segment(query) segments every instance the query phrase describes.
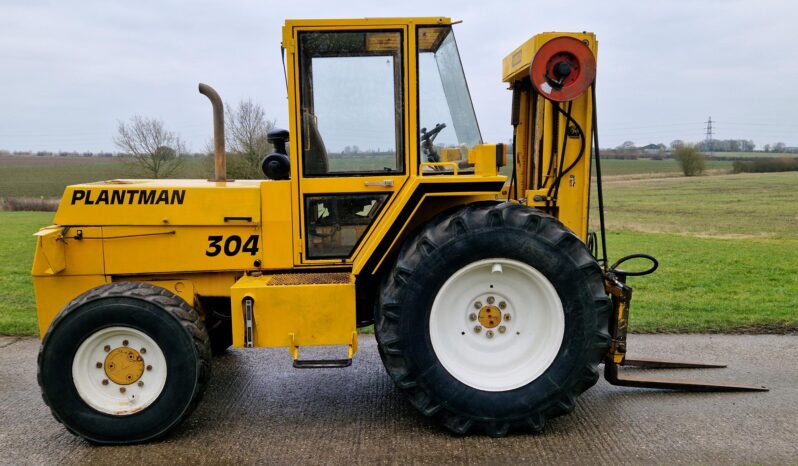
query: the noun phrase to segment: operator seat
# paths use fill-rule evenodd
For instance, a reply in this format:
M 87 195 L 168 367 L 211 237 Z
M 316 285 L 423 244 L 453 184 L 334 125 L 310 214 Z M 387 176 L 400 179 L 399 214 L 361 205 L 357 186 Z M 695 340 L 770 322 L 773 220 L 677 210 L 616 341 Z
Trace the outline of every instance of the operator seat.
M 329 172 L 329 165 L 327 152 L 322 138 L 318 128 L 317 117 L 306 110 L 303 114 L 303 127 L 304 131 L 303 138 L 303 159 L 304 171 L 306 175 L 321 175 Z

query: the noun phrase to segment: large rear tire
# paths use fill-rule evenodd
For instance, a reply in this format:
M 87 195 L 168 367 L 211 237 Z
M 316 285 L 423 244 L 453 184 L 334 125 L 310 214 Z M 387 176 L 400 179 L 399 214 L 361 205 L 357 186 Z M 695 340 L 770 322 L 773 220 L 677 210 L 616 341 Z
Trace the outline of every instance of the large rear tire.
M 44 400 L 57 420 L 73 433 L 93 442 L 105 444 L 120 444 L 141 442 L 161 437 L 189 415 L 199 401 L 210 375 L 211 348 L 207 332 L 197 312 L 180 298 L 167 290 L 144 283 L 134 282 L 118 282 L 95 288 L 81 295 L 66 306 L 51 324 L 43 341 L 38 358 L 38 379 Z
M 610 301 L 604 289 L 600 268 L 581 241 L 556 219 L 531 208 L 509 203 L 478 203 L 438 216 L 404 245 L 390 274 L 384 279 L 376 311 L 376 334 L 384 365 L 397 386 L 407 394 L 412 404 L 427 416 L 435 416 L 453 432 L 463 434 L 473 427 L 494 436 L 504 436 L 511 428 L 524 426 L 536 432 L 543 429 L 546 420 L 573 411 L 576 397 L 598 381 L 597 367 L 608 350 L 610 339 L 607 329 Z

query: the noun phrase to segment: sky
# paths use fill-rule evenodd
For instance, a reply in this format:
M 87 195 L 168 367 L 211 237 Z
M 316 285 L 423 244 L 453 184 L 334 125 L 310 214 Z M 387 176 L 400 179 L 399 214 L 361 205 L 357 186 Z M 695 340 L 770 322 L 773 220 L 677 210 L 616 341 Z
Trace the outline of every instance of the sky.
M 281 27 L 284 19 L 413 16 L 447 16 L 464 22 L 454 28 L 484 142 L 506 142 L 510 137 L 510 93 L 501 81 L 501 59 L 534 34 L 546 31 L 595 31 L 599 41 L 597 92 L 601 146 L 614 147 L 629 139 L 639 145 L 682 139 L 695 142 L 704 139 L 705 121 L 712 116 L 715 139 L 753 139 L 759 149 L 766 143 L 782 142 L 798 147 L 798 49 L 795 36 L 798 2 L 786 0 L 716 1 L 594 1 L 540 2 L 519 0 L 490 2 L 407 0 L 401 2 L 311 1 L 272 1 L 82 0 L 78 2 L 27 0 L 2 0 L 0 12 L 0 150 L 118 151 L 112 142 L 119 123 L 136 114 L 161 119 L 196 151 L 204 150 L 212 134 L 210 103 L 196 91 L 198 81 L 213 85 L 227 103 L 250 98 L 261 105 L 278 126 L 287 127 L 287 99 L 280 54 Z

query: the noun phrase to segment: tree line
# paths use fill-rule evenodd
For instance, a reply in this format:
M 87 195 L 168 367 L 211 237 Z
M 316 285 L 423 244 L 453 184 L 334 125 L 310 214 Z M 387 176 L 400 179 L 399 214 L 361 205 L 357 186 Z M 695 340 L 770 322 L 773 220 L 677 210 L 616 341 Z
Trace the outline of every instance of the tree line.
M 638 146 L 632 141 L 625 141 L 614 149 L 619 151 L 632 152 L 641 150 L 654 151 L 666 151 L 669 149 L 673 151 L 680 147 L 690 145 L 694 146 L 697 150 L 705 152 L 755 152 L 756 145 L 752 140 L 744 139 L 720 139 L 704 140 L 694 144 L 689 144 L 680 139 L 675 139 L 667 146 L 661 143 L 642 146 Z M 784 142 L 778 142 L 771 144 L 765 144 L 761 149 L 765 152 L 783 153 L 792 152 L 798 152 L 798 148 L 788 147 Z
M 136 115 L 127 120 L 119 123 L 114 143 L 126 155 L 148 176 L 154 178 L 168 177 L 179 170 L 189 155 L 185 144 L 178 134 L 168 129 L 162 120 Z M 261 178 L 261 159 L 272 151 L 273 147 L 267 140 L 267 133 L 274 128 L 275 120 L 268 119 L 262 107 L 251 100 L 240 100 L 236 106 L 225 105 L 225 139 L 227 162 L 227 173 L 231 178 L 242 179 Z M 212 142 L 208 142 L 205 153 L 212 154 Z

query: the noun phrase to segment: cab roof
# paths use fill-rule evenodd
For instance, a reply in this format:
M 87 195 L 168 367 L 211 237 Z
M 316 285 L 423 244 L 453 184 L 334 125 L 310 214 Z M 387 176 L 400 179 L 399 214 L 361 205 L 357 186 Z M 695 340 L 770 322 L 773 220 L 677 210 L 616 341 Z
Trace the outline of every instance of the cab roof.
M 310 26 L 331 27 L 362 26 L 401 25 L 452 25 L 452 20 L 448 17 L 395 17 L 391 18 L 363 18 L 341 19 L 290 19 L 285 21 L 285 28 Z

